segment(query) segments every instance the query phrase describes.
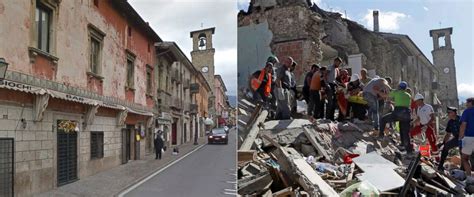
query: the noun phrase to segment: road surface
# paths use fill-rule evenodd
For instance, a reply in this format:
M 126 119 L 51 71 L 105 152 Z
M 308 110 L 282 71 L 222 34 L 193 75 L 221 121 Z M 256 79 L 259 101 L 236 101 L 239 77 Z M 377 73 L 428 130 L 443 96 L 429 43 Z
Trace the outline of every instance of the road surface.
M 174 164 L 165 169 L 145 182 L 137 186 L 132 190 L 122 196 L 133 197 L 137 196 L 144 197 L 150 196 L 157 197 L 189 197 L 187 196 L 197 197 L 236 196 L 236 129 L 232 128 L 229 133 L 229 143 L 226 145 L 205 145 L 200 149 Z

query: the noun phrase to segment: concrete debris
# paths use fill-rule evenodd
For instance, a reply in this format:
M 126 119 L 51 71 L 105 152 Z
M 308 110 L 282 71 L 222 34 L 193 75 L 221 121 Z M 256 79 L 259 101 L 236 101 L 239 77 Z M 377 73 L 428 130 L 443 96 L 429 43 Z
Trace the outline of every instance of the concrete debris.
M 239 163 L 238 184 L 238 191 L 239 195 L 271 196 L 345 196 L 354 194 L 380 196 L 446 195 L 460 196 L 467 195 L 467 192 L 474 192 L 474 181 L 468 181 L 465 174 L 459 170 L 460 166 L 459 156 L 450 154 L 445 163 L 446 171 L 438 171 L 436 156 L 424 157 L 416 151 L 413 155 L 408 155 L 400 150 L 399 134 L 395 131 L 387 133 L 386 138 L 379 138 L 375 135 L 370 135 L 371 125 L 365 122 L 352 123 L 348 122 L 333 122 L 326 120 L 318 120 L 311 122 L 304 119 L 280 120 L 267 120 L 265 109 L 251 111 L 247 108 L 246 129 L 247 136 L 243 135 L 241 140 L 246 147 L 239 146 L 238 159 Z

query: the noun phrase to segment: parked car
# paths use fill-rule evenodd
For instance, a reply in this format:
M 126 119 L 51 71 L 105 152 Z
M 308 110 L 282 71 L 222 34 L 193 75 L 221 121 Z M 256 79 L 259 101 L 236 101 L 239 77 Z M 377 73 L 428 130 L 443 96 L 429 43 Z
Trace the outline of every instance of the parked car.
M 222 143 L 227 144 L 228 144 L 228 137 L 227 133 L 224 128 L 214 128 L 208 136 L 208 144 Z

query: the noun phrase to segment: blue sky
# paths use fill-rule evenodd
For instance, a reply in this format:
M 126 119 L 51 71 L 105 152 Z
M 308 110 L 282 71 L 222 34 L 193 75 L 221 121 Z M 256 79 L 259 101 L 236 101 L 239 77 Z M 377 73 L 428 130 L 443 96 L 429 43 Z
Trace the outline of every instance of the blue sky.
M 463 98 L 468 97 L 474 97 L 474 45 L 473 32 L 474 34 L 473 16 L 474 4 L 472 0 L 422 0 L 418 1 L 412 0 L 312 0 L 321 8 L 326 10 L 335 12 L 346 13 L 348 18 L 359 23 L 372 31 L 372 10 L 379 10 L 380 19 L 380 31 L 394 33 L 407 34 L 418 46 L 428 58 L 432 61 L 432 57 L 431 52 L 433 48 L 432 38 L 429 35 L 429 30 L 449 27 L 453 27 L 452 45 L 455 50 L 455 62 L 459 96 Z M 247 10 L 249 0 L 238 0 L 238 10 L 242 9 Z M 440 44 L 444 46 L 444 39 L 440 39 Z

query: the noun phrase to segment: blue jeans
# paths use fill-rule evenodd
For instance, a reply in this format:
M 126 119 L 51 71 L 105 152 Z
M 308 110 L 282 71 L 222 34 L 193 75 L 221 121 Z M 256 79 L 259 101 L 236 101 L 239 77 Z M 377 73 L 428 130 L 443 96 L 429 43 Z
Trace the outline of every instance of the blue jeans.
M 371 119 L 372 120 L 374 129 L 379 129 L 380 121 L 380 112 L 382 108 L 383 104 L 383 102 L 376 97 L 378 96 L 375 96 L 369 93 L 365 92 L 363 92 L 363 96 L 364 98 L 368 103 L 368 108 L 369 106 L 368 113 L 368 114 Z

